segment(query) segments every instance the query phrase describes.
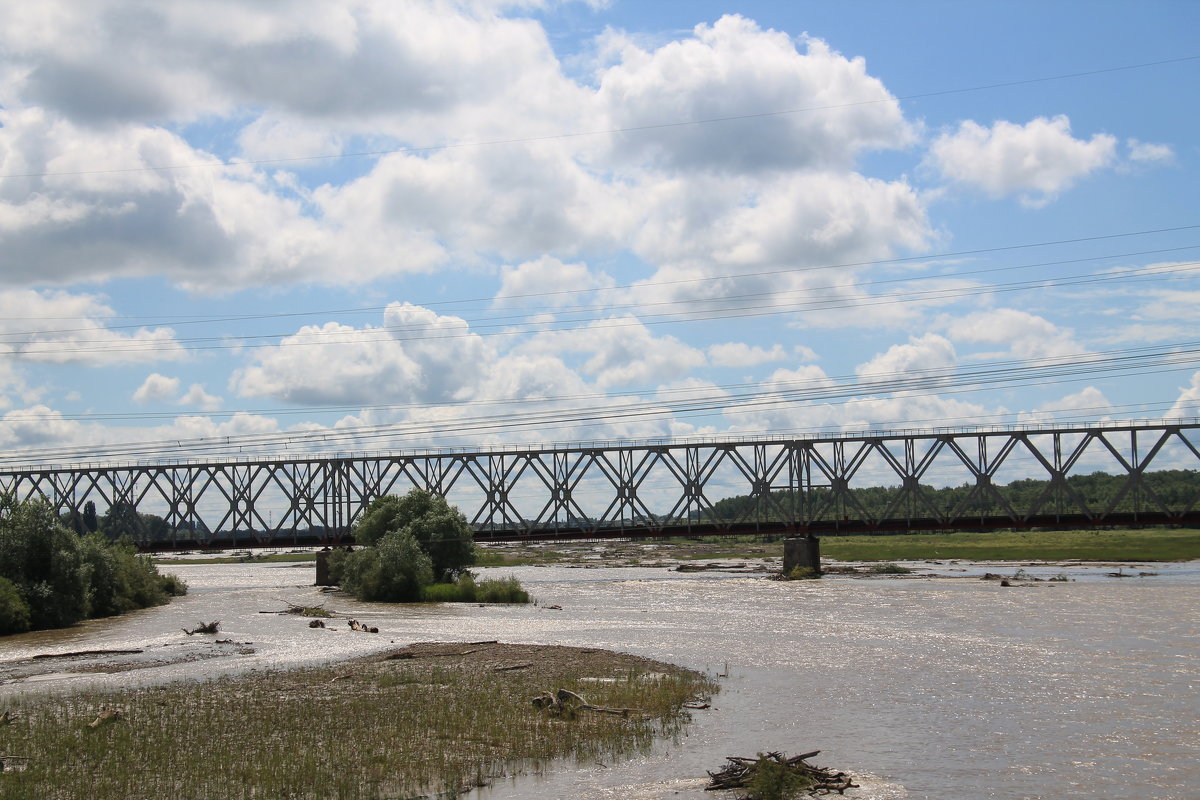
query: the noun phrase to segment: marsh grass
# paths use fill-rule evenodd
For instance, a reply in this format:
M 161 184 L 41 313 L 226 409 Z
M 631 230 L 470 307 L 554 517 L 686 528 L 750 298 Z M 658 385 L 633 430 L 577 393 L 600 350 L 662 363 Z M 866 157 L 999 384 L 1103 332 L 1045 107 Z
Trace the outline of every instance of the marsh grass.
M 327 668 L 220 679 L 213 682 L 138 689 L 111 694 L 92 691 L 60 698 L 28 697 L 15 702 L 21 722 L 0 728 L 0 754 L 31 757 L 26 770 L 0 774 L 0 796 L 10 800 L 169 798 L 393 798 L 456 790 L 507 774 L 543 767 L 555 759 L 612 760 L 647 749 L 658 736 L 679 736 L 688 718 L 681 703 L 716 690 L 707 677 L 684 669 L 650 673 L 643 667 L 587 669 L 569 665 L 507 670 L 430 658 L 360 662 Z M 600 705 L 641 708 L 654 716 L 646 721 L 583 713 L 573 720 L 556 719 L 533 707 L 531 698 L 548 687 L 565 687 Z M 125 717 L 93 729 L 88 726 L 103 706 L 121 708 Z
M 1172 561 L 1200 558 L 1200 529 L 1101 530 L 915 534 L 883 536 L 826 536 L 821 538 L 821 552 L 823 557 L 839 560 L 880 561 L 939 559 L 987 560 Z
M 511 576 L 505 578 L 476 580 L 470 573 L 463 573 L 455 582 L 432 584 L 423 588 L 422 599 L 426 602 L 502 603 L 528 603 L 530 598 L 517 579 Z

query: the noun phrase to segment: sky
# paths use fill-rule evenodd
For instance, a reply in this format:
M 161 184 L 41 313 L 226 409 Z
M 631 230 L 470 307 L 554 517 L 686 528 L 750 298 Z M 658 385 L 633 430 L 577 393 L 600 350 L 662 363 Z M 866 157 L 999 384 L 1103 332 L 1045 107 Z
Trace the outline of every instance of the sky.
M 234 0 L 43 0 L 0 7 L 0 459 L 64 463 L 279 452 L 373 452 L 452 447 L 1081 422 L 1200 417 L 1200 145 L 1197 137 L 1200 4 L 1180 2 L 761 2 Z

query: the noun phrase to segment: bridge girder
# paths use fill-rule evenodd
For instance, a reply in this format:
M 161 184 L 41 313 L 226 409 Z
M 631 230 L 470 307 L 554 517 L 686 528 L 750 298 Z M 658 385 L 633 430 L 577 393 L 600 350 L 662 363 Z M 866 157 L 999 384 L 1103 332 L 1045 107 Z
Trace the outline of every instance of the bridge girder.
M 1164 500 L 1146 477 L 1157 469 L 1200 467 L 1200 422 L 1194 421 L 1073 427 L 867 433 L 836 436 L 562 446 L 336 457 L 238 459 L 164 464 L 34 467 L 0 471 L 0 491 L 19 499 L 44 498 L 64 514 L 79 514 L 88 500 L 107 507 L 122 505 L 163 517 L 168 539 L 140 545 L 191 546 L 230 542 L 251 546 L 341 542 L 373 498 L 418 487 L 443 495 L 462 510 L 481 540 L 588 538 L 764 532 L 796 533 L 1132 524 L 1178 524 L 1199 522 L 1200 486 L 1182 500 Z M 1081 495 L 1070 479 L 1096 467 L 1121 477 L 1120 487 L 1100 504 Z M 1018 504 L 1004 478 L 1044 480 L 1039 495 Z M 937 488 L 959 486 L 948 505 Z M 747 498 L 731 507 L 719 501 L 735 495 Z M 888 492 L 858 491 L 889 486 Z

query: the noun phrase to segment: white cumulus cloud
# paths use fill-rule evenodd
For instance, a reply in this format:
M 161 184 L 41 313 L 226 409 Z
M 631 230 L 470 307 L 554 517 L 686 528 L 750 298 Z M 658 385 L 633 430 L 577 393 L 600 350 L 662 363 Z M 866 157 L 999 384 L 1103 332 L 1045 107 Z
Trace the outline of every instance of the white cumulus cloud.
M 940 134 L 931 145 L 929 157 L 931 163 L 946 179 L 980 189 L 995 197 L 1018 194 L 1024 204 L 1035 207 L 1046 204 L 1088 174 L 1114 164 L 1117 139 L 1107 134 L 1097 134 L 1086 140 L 1072 136 L 1069 119 L 1063 114 L 1050 119 L 1038 117 L 1023 125 L 1001 120 L 989 128 L 970 120 L 961 122 L 957 132 Z

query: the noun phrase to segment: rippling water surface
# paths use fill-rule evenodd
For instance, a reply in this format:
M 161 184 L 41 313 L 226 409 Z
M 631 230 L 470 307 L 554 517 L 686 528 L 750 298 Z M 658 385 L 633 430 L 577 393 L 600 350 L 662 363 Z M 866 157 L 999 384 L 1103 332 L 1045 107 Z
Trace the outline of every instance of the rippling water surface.
M 309 569 L 272 565 L 171 567 L 191 584 L 190 594 L 166 607 L 62 630 L 0 639 L 0 670 L 35 653 L 144 646 L 146 663 L 209 646 L 179 631 L 200 621 L 221 620 L 221 635 L 246 653 L 112 675 L 45 676 L 0 683 L 0 694 L 92 683 L 123 685 L 139 680 L 166 680 L 343 658 L 410 641 L 490 639 L 612 648 L 726 675 L 713 709 L 698 712 L 688 737 L 623 763 L 572 765 L 484 790 L 479 798 L 701 798 L 705 770 L 720 768 L 726 755 L 822 749 L 816 762 L 862 776 L 859 798 L 1200 798 L 1200 563 L 1148 567 L 1159 575 L 1108 579 L 1101 568 L 1065 570 L 1075 581 L 1008 587 L 968 577 L 898 578 L 828 577 L 819 581 L 786 583 L 715 573 L 680 574 L 659 568 L 519 568 L 484 572 L 517 575 L 539 602 L 527 607 L 429 606 L 388 607 L 319 594 Z M 381 635 L 311 630 L 301 618 L 259 613 L 285 608 L 284 603 L 319 604 L 380 626 Z

